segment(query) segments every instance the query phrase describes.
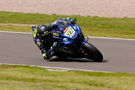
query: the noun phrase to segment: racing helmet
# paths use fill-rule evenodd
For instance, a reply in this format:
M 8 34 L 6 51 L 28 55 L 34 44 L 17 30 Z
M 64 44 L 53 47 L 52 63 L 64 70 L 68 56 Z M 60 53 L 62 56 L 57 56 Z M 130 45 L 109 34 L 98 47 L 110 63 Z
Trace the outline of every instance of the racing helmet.
M 46 31 L 47 31 L 47 25 L 42 24 L 38 26 L 37 29 L 40 33 L 42 33 Z

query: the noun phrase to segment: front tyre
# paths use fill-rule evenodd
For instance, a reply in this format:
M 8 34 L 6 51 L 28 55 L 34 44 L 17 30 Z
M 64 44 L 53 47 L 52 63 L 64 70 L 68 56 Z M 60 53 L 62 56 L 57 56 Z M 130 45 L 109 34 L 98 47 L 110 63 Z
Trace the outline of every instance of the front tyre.
M 94 46 L 91 44 L 87 42 L 83 45 L 82 49 L 83 47 L 83 49 L 87 54 L 87 58 L 90 59 L 91 59 L 97 62 L 102 62 L 103 60 L 103 56 L 99 50 Z

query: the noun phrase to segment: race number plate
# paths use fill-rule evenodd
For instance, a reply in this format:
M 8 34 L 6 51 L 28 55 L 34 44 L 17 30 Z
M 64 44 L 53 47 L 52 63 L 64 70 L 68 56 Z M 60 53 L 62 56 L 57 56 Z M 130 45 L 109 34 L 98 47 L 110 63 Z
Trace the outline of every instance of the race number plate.
M 75 34 L 75 32 L 72 27 L 66 27 L 66 29 L 64 31 L 64 36 L 68 37 L 73 38 Z

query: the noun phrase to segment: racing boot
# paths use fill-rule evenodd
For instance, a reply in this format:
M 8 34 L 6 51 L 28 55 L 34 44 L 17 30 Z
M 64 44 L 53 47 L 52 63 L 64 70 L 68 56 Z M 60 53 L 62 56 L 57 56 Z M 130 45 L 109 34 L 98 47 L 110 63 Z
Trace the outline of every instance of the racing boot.
M 54 52 L 50 49 L 46 52 L 46 50 L 44 50 L 42 51 L 42 55 L 45 60 L 48 59 L 49 59 L 53 56 Z

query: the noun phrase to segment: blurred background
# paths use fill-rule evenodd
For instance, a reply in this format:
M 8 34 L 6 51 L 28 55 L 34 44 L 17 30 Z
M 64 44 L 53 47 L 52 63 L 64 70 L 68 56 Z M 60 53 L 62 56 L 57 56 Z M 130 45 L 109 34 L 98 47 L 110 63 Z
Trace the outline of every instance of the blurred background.
M 67 15 L 74 15 L 89 16 L 93 16 L 110 17 L 135 17 L 135 0 L 0 0 L 0 10 L 3 11 L 23 12 L 28 13 L 39 13 L 50 14 Z

